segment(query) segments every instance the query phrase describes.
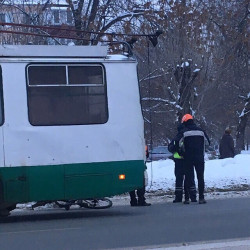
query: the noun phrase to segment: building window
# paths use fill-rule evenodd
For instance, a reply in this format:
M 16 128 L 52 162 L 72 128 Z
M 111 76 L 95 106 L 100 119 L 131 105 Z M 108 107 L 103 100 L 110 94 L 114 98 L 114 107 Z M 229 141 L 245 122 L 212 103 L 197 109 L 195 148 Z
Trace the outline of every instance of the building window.
M 107 94 L 104 73 L 104 69 L 102 65 L 94 64 L 54 64 L 44 65 L 35 64 L 27 66 L 27 78 L 28 106 L 29 120 L 31 124 L 35 126 L 58 125 L 73 125 L 96 124 L 102 124 L 107 122 L 108 118 L 108 113 Z
M 54 20 L 55 25 L 56 24 L 60 23 L 60 14 L 59 10 L 54 10 L 53 12 Z
M 72 24 L 73 23 L 73 19 L 72 12 L 68 10 L 67 13 L 67 22 L 68 24 Z
M 0 13 L 0 22 L 6 22 L 6 15 L 2 13 Z
M 4 121 L 4 112 L 3 97 L 3 89 L 2 74 L 2 69 L 0 65 L 0 125 L 3 125 Z
M 39 21 L 39 14 L 38 16 L 35 12 L 31 14 L 26 15 L 28 14 L 23 14 L 23 23 L 26 24 L 37 24 Z

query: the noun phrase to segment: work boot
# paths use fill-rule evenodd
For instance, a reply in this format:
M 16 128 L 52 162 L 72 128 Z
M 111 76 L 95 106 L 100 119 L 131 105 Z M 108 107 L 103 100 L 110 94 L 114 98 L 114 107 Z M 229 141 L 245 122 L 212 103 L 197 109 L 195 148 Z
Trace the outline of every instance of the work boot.
M 189 201 L 190 200 L 190 196 L 189 195 L 185 193 L 184 198 L 185 202 L 186 200 Z
M 199 204 L 206 204 L 207 202 L 204 198 L 203 199 L 199 199 Z
M 147 203 L 146 201 L 142 202 L 138 202 L 138 206 L 151 206 L 151 203 Z
M 131 206 L 138 206 L 138 204 L 137 200 L 131 200 L 130 203 Z
M 173 203 L 181 203 L 183 201 L 180 199 L 175 199 L 174 198 Z
M 182 195 L 178 194 L 176 195 L 175 196 L 175 200 L 174 198 L 173 203 L 181 203 L 182 201 Z
M 193 202 L 197 202 L 197 199 L 195 195 L 194 195 L 190 197 L 192 203 Z

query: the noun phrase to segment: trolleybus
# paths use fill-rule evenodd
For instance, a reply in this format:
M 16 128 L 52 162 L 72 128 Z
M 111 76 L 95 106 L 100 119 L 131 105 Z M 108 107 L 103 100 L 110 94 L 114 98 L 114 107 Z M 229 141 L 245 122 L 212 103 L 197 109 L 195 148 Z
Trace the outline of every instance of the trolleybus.
M 145 167 L 144 136 L 143 120 L 140 102 L 136 59 L 130 55 L 109 55 L 107 46 L 78 46 L 34 45 L 1 45 L 0 51 L 0 214 L 6 215 L 6 211 L 14 209 L 17 203 L 24 203 L 34 201 L 50 201 L 94 198 L 111 196 L 133 190 L 143 186 L 143 179 Z

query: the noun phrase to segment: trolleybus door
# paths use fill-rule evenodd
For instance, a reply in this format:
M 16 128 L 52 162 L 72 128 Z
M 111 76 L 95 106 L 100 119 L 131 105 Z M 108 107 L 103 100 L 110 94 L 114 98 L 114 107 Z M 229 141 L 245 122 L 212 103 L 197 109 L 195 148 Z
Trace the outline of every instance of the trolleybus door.
M 3 131 L 4 115 L 3 98 L 3 90 L 2 73 L 2 69 L 0 64 L 0 167 L 4 167 L 5 166 L 4 161 L 4 143 Z
M 5 166 L 4 160 L 4 156 L 3 143 L 3 128 L 1 125 L 0 130 L 0 168 Z
M 19 167 L 15 166 L 16 164 L 12 164 L 13 160 L 13 151 L 18 151 L 15 149 L 13 149 L 13 144 L 16 144 L 16 141 L 11 139 L 15 138 L 15 134 L 12 133 L 18 129 L 13 129 L 13 121 L 10 122 L 10 116 L 16 116 L 18 112 L 9 108 L 13 97 L 10 86 L 14 79 L 18 79 L 17 75 L 9 72 L 15 72 L 10 68 L 17 65 L 6 65 L 2 64 L 2 68 L 0 64 L 0 179 L 4 188 L 4 196 L 5 202 L 9 203 L 13 203 L 22 202 L 27 200 L 27 188 L 26 167 Z M 9 112 L 12 111 L 13 113 Z

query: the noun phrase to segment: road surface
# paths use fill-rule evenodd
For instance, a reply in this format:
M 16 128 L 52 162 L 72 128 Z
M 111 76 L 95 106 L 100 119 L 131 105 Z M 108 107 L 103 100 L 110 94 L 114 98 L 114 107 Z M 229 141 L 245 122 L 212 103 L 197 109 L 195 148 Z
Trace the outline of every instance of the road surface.
M 37 249 L 45 250 L 96 249 L 127 248 L 140 248 L 171 244 L 186 244 L 190 242 L 219 241 L 250 237 L 250 198 L 232 198 L 234 199 L 210 200 L 206 205 L 201 205 L 194 203 L 188 205 L 176 204 L 169 202 L 153 204 L 151 207 L 131 207 L 128 205 L 117 206 L 115 203 L 112 208 L 104 210 L 73 209 L 69 211 L 59 209 L 13 212 L 10 217 L 0 219 L 0 249 L 21 250 Z

